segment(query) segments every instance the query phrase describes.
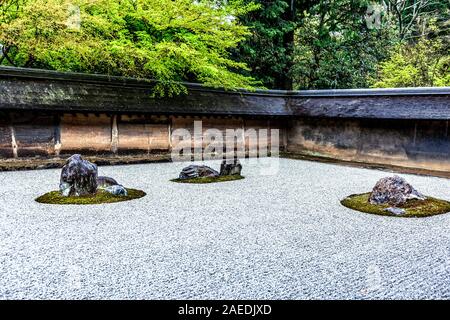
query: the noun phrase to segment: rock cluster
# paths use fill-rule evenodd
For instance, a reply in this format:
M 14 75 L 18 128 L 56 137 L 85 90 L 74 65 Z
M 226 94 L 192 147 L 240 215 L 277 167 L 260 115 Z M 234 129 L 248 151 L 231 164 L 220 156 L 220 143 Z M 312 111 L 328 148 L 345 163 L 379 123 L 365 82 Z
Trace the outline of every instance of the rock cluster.
M 62 169 L 59 188 L 62 195 L 65 196 L 79 196 L 94 195 L 98 189 L 102 189 L 114 195 L 127 196 L 127 190 L 114 179 L 109 177 L 102 176 L 98 176 L 98 170 L 96 165 L 82 158 L 80 154 L 75 154 L 68 158 Z
M 191 165 L 182 169 L 181 173 L 179 175 L 179 179 L 189 179 L 203 177 L 215 177 L 231 175 L 240 175 L 242 170 L 242 166 L 238 159 L 234 159 L 232 162 L 228 162 L 224 159 L 222 163 L 221 162 L 220 173 L 208 166 L 204 165 Z
M 370 195 L 369 200 L 370 204 L 389 204 L 393 206 L 398 206 L 404 204 L 411 199 L 425 200 L 426 198 L 402 178 L 396 175 L 392 177 L 386 177 L 381 179 L 377 182 Z
M 207 166 L 203 165 L 190 165 L 190 166 L 183 168 L 183 169 L 179 175 L 179 179 L 188 179 L 202 177 L 217 177 L 219 176 L 219 172 Z

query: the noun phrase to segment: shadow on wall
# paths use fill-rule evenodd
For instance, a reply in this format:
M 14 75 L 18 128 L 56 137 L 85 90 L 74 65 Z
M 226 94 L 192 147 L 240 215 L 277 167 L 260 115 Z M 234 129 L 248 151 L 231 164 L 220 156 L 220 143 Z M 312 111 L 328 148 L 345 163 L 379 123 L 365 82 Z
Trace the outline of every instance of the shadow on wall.
M 252 130 L 257 134 L 259 147 L 269 149 L 271 145 L 271 130 L 278 130 L 281 149 L 284 149 L 286 140 L 284 122 L 274 119 L 255 119 L 239 117 L 197 117 L 185 116 L 145 115 L 77 113 L 44 113 L 36 112 L 3 112 L 0 118 L 0 157 L 7 158 L 40 157 L 58 157 L 78 153 L 91 156 L 102 155 L 122 156 L 135 155 L 169 154 L 180 141 L 174 138 L 173 133 L 180 128 L 189 134 L 187 142 L 193 149 L 196 135 L 194 123 L 201 123 L 200 130 L 200 135 L 204 135 L 210 129 L 217 131 L 225 138 L 227 130 L 232 130 L 236 132 L 235 143 L 249 149 L 250 142 L 254 143 L 243 133 L 247 130 Z M 203 136 L 202 148 L 207 148 L 207 142 Z M 263 130 L 267 135 L 263 135 Z
M 288 130 L 288 139 L 287 150 L 290 152 L 315 156 L 329 157 L 341 160 L 388 164 L 409 167 L 415 167 L 446 171 L 450 169 L 450 139 L 448 131 L 448 121 L 428 121 L 388 120 L 324 119 L 306 118 L 294 120 Z

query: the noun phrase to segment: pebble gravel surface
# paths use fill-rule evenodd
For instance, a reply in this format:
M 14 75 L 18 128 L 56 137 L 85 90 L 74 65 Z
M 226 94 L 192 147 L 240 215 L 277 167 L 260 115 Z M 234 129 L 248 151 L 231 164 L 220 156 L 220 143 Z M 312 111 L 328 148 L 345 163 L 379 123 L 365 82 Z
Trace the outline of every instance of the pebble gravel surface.
M 188 163 L 168 163 L 99 167 L 99 174 L 113 177 L 125 186 L 144 190 L 148 196 L 133 201 L 101 205 L 48 205 L 36 203 L 34 199 L 45 192 L 57 189 L 60 170 L 0 172 L 0 299 L 407 299 L 450 298 L 450 214 L 421 218 L 384 217 L 356 212 L 340 205 L 339 201 L 347 195 L 369 191 L 380 178 L 392 174 L 387 172 L 297 160 L 268 158 L 242 162 L 245 179 L 229 182 L 195 185 L 170 182 Z M 448 179 L 403 174 L 407 181 L 424 194 L 450 200 L 450 183 Z M 218 170 L 220 162 L 204 162 Z

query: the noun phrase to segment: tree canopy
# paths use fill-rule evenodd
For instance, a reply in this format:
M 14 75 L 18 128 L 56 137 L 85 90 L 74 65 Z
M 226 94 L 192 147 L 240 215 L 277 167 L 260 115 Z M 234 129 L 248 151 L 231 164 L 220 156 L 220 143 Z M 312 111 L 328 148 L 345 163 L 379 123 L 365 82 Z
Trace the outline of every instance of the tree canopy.
M 170 0 L 19 0 L 3 0 L 0 20 L 0 42 L 3 46 L 3 62 L 17 66 L 36 67 L 64 71 L 77 71 L 155 79 L 159 81 L 154 90 L 159 94 L 176 94 L 183 90 L 183 86 L 176 81 L 198 81 L 209 86 L 231 88 L 250 88 L 255 82 L 251 76 L 239 74 L 236 70 L 247 69 L 245 64 L 231 59 L 229 50 L 233 48 L 249 34 L 248 28 L 240 23 L 236 18 L 256 8 L 253 3 L 244 4 L 238 0 L 219 5 L 215 1 Z
M 387 50 L 392 40 L 392 30 L 390 24 L 380 25 L 376 28 L 371 28 L 367 23 L 365 16 L 368 8 L 366 1 L 343 0 L 339 1 L 321 1 L 302 15 L 296 30 L 294 60 L 292 72 L 295 87 L 309 89 L 342 88 L 356 88 L 368 86 L 368 76 L 376 72 L 378 61 L 388 56 Z
M 254 76 L 263 83 L 266 87 L 275 88 L 292 89 L 290 70 L 292 66 L 293 38 L 295 28 L 294 13 L 291 9 L 289 2 L 284 0 L 261 0 L 257 1 L 260 5 L 259 9 L 248 13 L 241 18 L 242 23 L 250 27 L 251 34 L 245 41 L 241 42 L 234 54 L 235 58 L 239 61 L 246 63 L 251 69 L 242 72 L 248 76 Z
M 441 51 L 443 47 L 442 41 L 421 39 L 416 45 L 399 45 L 393 50 L 391 55 L 388 60 L 381 62 L 378 77 L 372 80 L 374 87 L 382 87 L 386 88 L 393 87 L 417 87 L 440 86 L 450 86 L 450 55 L 443 55 Z
M 247 25 L 251 26 L 251 36 L 239 45 L 239 53 L 236 57 L 238 61 L 246 62 L 253 71 L 244 73 L 255 77 L 269 87 L 288 89 L 354 88 L 381 85 L 383 80 L 393 76 L 386 67 L 389 61 L 394 65 L 401 46 L 403 52 L 420 52 L 420 41 L 425 38 L 432 47 L 440 46 L 440 50 L 434 51 L 433 55 L 444 66 L 449 56 L 449 41 L 450 1 L 412 0 L 255 0 L 256 3 L 261 4 L 260 8 L 245 15 L 240 19 Z M 420 81 L 429 85 L 441 85 L 446 82 L 438 81 Z M 404 86 L 405 82 L 388 81 L 389 85 Z M 441 68 L 441 74 L 446 68 Z
M 275 89 L 309 89 L 405 86 L 438 86 L 449 85 L 450 38 L 450 1 L 416 0 L 0 0 L 0 64 L 60 70 L 110 74 L 157 80 L 155 90 L 157 94 L 176 94 L 185 90 L 180 81 L 191 81 L 229 89 L 262 86 Z

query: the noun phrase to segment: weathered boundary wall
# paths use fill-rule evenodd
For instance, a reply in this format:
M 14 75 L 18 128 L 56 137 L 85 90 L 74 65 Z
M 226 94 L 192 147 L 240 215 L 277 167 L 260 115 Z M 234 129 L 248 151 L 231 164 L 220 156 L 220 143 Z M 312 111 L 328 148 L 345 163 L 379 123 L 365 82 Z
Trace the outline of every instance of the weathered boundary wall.
M 450 138 L 448 130 L 448 121 L 410 120 L 385 120 L 363 119 L 318 119 L 306 118 L 294 120 L 288 135 L 288 151 L 295 153 L 317 157 L 327 157 L 347 161 L 414 168 L 439 171 L 450 171 Z
M 62 157 L 74 152 L 98 155 L 148 155 L 156 153 L 168 153 L 174 148 L 172 134 L 177 128 L 185 128 L 192 132 L 194 120 L 202 120 L 203 129 L 216 128 L 222 131 L 226 129 L 280 129 L 280 147 L 293 154 L 364 163 L 442 171 L 450 171 L 450 141 L 447 124 L 450 119 L 450 88 L 371 89 L 363 90 L 280 91 L 230 92 L 187 83 L 188 94 L 169 98 L 151 98 L 152 82 L 114 77 L 0 67 L 0 159 L 20 159 L 32 156 L 51 157 Z
M 313 91 L 290 95 L 288 104 L 296 118 L 290 121 L 287 134 L 287 150 L 295 154 L 386 166 L 394 166 L 446 172 L 450 172 L 450 138 L 448 129 L 450 117 L 450 88 L 411 88 L 407 89 L 392 89 Z
M 0 67 L 0 157 L 18 159 L 31 156 L 52 157 L 64 157 L 75 152 L 90 155 L 112 156 L 117 155 L 138 155 L 143 156 L 158 153 L 170 153 L 178 140 L 174 140 L 172 133 L 178 129 L 187 129 L 194 138 L 194 121 L 202 121 L 203 132 L 211 128 L 219 129 L 225 137 L 225 129 L 257 130 L 266 128 L 269 132 L 267 140 L 261 144 L 270 146 L 270 130 L 279 129 L 282 144 L 286 142 L 286 128 L 279 115 L 283 110 L 284 98 L 278 94 L 272 94 L 269 99 L 264 95 L 243 94 L 205 88 L 195 84 L 186 84 L 190 94 L 168 98 L 152 98 L 151 93 L 152 82 L 97 75 L 76 74 L 16 68 Z M 236 143 L 249 147 L 245 136 L 238 136 Z
M 40 156 L 45 157 L 66 156 L 75 153 L 79 153 L 87 155 L 142 155 L 156 153 L 170 153 L 174 144 L 179 143 L 179 139 L 174 139 L 172 133 L 178 129 L 185 129 L 192 135 L 191 146 L 194 147 L 194 121 L 201 121 L 203 134 L 207 129 L 219 129 L 225 137 L 227 129 L 240 130 L 245 131 L 253 128 L 258 133 L 260 129 L 265 129 L 269 132 L 273 129 L 279 129 L 281 140 L 285 140 L 283 136 L 286 130 L 279 121 L 263 119 L 247 119 L 240 117 L 219 117 L 211 118 L 195 116 L 174 116 L 154 115 L 91 113 L 61 113 L 20 111 L 22 112 L 0 112 L 0 158 L 18 158 Z M 249 149 L 248 140 L 244 135 L 238 134 L 236 143 L 246 147 L 247 153 Z M 270 144 L 270 133 L 268 137 L 266 144 Z

